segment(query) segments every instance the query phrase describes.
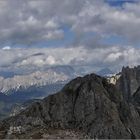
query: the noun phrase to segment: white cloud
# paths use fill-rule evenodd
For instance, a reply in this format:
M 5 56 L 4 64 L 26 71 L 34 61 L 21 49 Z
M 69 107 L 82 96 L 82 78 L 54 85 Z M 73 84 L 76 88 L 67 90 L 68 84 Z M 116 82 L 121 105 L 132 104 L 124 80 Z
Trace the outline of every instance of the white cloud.
M 127 38 L 131 42 L 135 42 L 135 41 L 139 42 L 140 38 L 139 39 L 140 33 L 139 29 L 140 21 L 140 16 L 139 11 L 140 7 L 140 3 L 126 4 L 121 8 L 112 7 L 103 2 L 103 0 L 96 1 L 90 0 L 64 0 L 66 1 L 60 0 L 34 1 L 35 0 L 25 1 L 20 1 L 16 0 L 10 1 L 4 0 L 6 1 L 1 2 L 0 17 L 1 24 L 0 27 L 0 35 L 1 41 L 6 41 L 7 39 L 14 43 L 19 43 L 34 42 L 39 41 L 43 39 L 44 41 L 48 39 L 58 39 L 62 38 L 64 32 L 59 29 L 64 25 L 69 25 L 76 34 L 83 34 L 86 32 L 94 32 L 98 33 L 103 36 L 104 35 L 110 35 L 115 34 Z
M 63 30 L 56 30 L 52 31 L 48 31 L 48 33 L 42 37 L 44 38 L 42 39 L 49 40 L 58 39 L 62 39 L 64 37 L 64 33 Z
M 130 65 L 132 66 L 140 64 L 139 62 L 140 58 L 139 53 L 140 55 L 140 49 L 136 49 L 132 47 L 129 46 L 128 45 L 126 49 L 125 47 L 113 46 L 110 48 L 97 48 L 89 50 L 81 46 L 77 47 L 71 47 L 67 48 L 63 47 L 59 48 L 35 48 L 19 49 L 15 48 L 8 51 L 0 50 L 0 56 L 4 59 L 1 59 L 0 64 L 0 69 L 5 69 L 5 70 L 13 68 L 16 70 L 20 70 L 20 71 L 28 69 L 44 68 L 49 66 L 62 65 L 68 65 L 80 67 L 81 66 L 89 66 L 92 68 L 91 71 L 92 73 L 93 71 L 95 67 L 99 69 L 104 67 L 108 67 L 116 71 L 116 70 L 120 70 L 121 67 L 125 65 Z M 43 54 L 41 55 L 35 55 L 37 54 Z
M 56 61 L 54 57 L 50 55 L 50 56 L 47 57 L 46 61 L 49 65 L 53 65 L 56 64 Z
M 140 38 L 140 31 L 137 29 L 139 29 L 140 21 L 140 15 L 138 14 L 138 10 L 136 13 L 135 7 L 136 9 L 140 9 L 140 3 L 134 4 L 127 4 L 123 9 L 114 7 L 111 7 L 106 4 L 102 3 L 97 3 L 95 4 L 90 1 L 91 2 L 87 2 L 86 6 L 81 10 L 77 17 L 75 24 L 73 24 L 73 30 L 80 33 L 90 32 L 92 31 L 100 34 L 101 36 L 106 35 L 117 35 L 125 38 L 129 41 L 134 43 L 135 41 L 139 42 Z
M 51 20 L 47 21 L 47 23 L 45 25 L 46 28 L 49 29 L 56 29 L 60 26 L 53 20 Z
M 10 46 L 6 46 L 1 49 L 5 50 L 10 50 L 12 48 Z
M 123 56 L 121 52 L 112 52 L 114 53 L 110 53 L 105 60 L 105 61 L 109 62 L 113 62 L 120 58 L 122 56 Z

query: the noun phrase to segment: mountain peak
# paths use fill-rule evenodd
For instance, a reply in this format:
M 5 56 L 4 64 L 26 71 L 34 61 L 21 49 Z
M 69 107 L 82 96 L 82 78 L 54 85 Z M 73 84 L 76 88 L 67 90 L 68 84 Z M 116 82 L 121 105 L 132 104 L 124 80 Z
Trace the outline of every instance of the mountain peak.
M 104 68 L 97 72 L 98 75 L 105 76 L 112 75 L 113 74 L 113 70 L 112 72 L 109 68 Z

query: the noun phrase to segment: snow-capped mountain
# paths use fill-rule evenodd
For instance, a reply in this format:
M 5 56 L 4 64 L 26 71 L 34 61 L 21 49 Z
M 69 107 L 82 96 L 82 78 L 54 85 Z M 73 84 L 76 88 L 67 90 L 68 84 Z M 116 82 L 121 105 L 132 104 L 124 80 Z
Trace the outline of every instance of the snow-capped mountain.
M 72 77 L 72 73 L 69 74 L 61 70 L 64 68 L 51 68 L 53 69 L 49 69 L 45 71 L 37 71 L 30 74 L 24 75 L 15 75 L 14 77 L 8 78 L 0 77 L 0 92 L 3 93 L 8 94 L 8 91 L 13 90 L 17 91 L 17 90 L 21 88 L 25 88 L 25 89 L 30 87 L 31 86 L 43 86 L 52 84 L 57 83 L 65 83 L 69 81 L 70 79 L 74 77 L 74 74 Z

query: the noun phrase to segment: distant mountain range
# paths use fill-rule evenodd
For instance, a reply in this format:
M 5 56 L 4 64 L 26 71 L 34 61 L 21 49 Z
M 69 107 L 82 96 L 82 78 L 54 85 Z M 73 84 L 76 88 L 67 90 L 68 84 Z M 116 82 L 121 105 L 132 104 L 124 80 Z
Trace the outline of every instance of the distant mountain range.
M 95 74 L 97 74 L 101 76 L 108 76 L 113 74 L 115 73 L 108 68 L 104 68 L 100 70 Z
M 0 92 L 7 94 L 11 93 L 12 92 L 8 92 L 12 90 L 16 91 L 21 88 L 25 88 L 25 89 L 31 86 L 35 86 L 34 85 L 38 86 L 42 86 L 55 83 L 62 83 L 68 81 L 74 77 L 76 76 L 72 69 L 68 68 L 52 67 L 54 68 L 49 69 L 45 71 L 37 71 L 33 73 L 26 75 L 15 75 L 14 77 L 8 78 L 0 77 Z

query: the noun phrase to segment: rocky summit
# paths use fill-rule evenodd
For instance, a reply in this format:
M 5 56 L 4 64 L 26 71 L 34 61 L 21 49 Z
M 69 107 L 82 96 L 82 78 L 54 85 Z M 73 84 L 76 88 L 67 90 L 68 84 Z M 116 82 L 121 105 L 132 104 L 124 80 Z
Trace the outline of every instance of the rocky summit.
M 139 91 L 138 90 L 140 89 L 140 66 L 138 66 L 133 68 L 127 67 L 123 67 L 121 72 L 117 74 L 107 78 L 109 83 L 111 83 L 115 85 L 117 89 L 121 92 L 125 100 L 129 102 L 134 98 L 132 97 L 136 95 L 134 94 Z
M 127 67 L 123 67 L 122 70 L 120 79 L 117 81 L 117 85 L 120 90 L 123 94 L 125 99 L 129 101 L 133 98 L 132 97 L 137 90 L 140 86 L 140 66 L 136 66 L 138 67 L 131 68 Z
M 6 139 L 15 138 L 23 139 L 30 138 L 38 139 L 43 138 L 68 138 L 72 139 L 79 138 L 86 138 L 109 139 L 123 139 L 140 138 L 140 124 L 139 105 L 134 98 L 133 102 L 129 102 L 124 98 L 123 94 L 119 90 L 114 84 L 109 83 L 107 79 L 96 75 L 92 74 L 84 77 L 79 77 L 73 80 L 66 85 L 61 91 L 56 94 L 49 96 L 40 101 L 34 103 L 25 110 L 13 117 L 8 118 L 0 123 L 0 138 L 8 138 Z M 136 94 L 138 97 L 138 90 Z

